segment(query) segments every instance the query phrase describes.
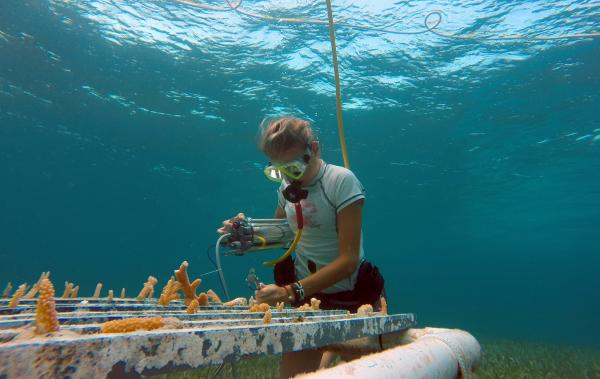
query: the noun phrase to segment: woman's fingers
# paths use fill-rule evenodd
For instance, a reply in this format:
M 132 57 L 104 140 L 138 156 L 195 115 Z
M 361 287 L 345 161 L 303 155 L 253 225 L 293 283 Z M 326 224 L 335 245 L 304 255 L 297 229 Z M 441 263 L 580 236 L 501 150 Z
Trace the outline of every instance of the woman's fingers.
M 217 229 L 217 233 L 220 234 L 224 234 L 230 232 L 232 228 L 235 221 L 243 220 L 246 218 L 245 217 L 244 213 L 239 212 L 238 215 L 233 217 L 233 218 L 226 220 L 223 221 L 223 225 L 221 228 Z

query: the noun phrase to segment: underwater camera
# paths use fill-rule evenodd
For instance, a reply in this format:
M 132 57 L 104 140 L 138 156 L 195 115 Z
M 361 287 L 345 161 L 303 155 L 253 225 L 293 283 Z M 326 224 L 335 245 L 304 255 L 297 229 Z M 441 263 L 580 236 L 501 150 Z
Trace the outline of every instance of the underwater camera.
M 294 233 L 291 229 L 286 219 L 258 219 L 249 218 L 241 220 L 236 220 L 233 224 L 232 231 L 220 240 L 220 245 L 229 248 L 223 255 L 243 255 L 247 252 L 272 249 L 283 248 L 290 243 L 294 238 Z
M 253 252 L 269 250 L 281 248 L 287 249 L 287 252 L 277 260 L 264 263 L 267 265 L 273 265 L 290 254 L 299 238 L 299 233 L 294 233 L 290 227 L 286 219 L 262 219 L 247 218 L 234 221 L 230 232 L 221 236 L 216 243 L 216 264 L 222 286 L 226 296 L 229 300 L 229 294 L 222 268 L 221 261 L 221 248 L 225 248 L 222 254 L 226 256 L 242 256 L 249 252 Z

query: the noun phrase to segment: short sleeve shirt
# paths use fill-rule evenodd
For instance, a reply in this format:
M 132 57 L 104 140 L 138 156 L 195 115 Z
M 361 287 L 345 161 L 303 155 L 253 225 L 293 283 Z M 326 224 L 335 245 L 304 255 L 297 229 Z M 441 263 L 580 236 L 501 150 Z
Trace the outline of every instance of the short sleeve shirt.
M 318 270 L 331 262 L 339 256 L 339 247 L 337 231 L 337 214 L 343 209 L 354 202 L 365 198 L 364 188 L 353 172 L 343 167 L 333 165 L 322 162 L 319 172 L 311 183 L 303 188 L 308 190 L 308 197 L 301 202 L 304 224 L 303 233 L 295 251 L 295 268 L 297 280 L 307 277 L 311 274 L 309 267 Z M 297 227 L 295 205 L 283 198 L 282 191 L 289 183 L 284 180 L 278 191 L 278 205 L 285 210 L 287 219 L 292 230 L 296 233 Z M 349 277 L 322 291 L 324 293 L 334 293 L 353 289 L 356 281 L 358 266 L 354 273 Z M 360 260 L 364 257 L 362 234 L 361 230 L 360 247 Z

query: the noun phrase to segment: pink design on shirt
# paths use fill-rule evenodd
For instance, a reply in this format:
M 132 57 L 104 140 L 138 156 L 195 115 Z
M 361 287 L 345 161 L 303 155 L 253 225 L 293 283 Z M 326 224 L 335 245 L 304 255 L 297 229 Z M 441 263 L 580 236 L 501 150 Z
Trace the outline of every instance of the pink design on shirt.
M 315 228 L 319 228 L 322 226 L 314 220 L 318 219 L 317 218 L 318 210 L 316 206 L 310 199 L 305 199 L 301 201 L 304 224 L 305 227 Z

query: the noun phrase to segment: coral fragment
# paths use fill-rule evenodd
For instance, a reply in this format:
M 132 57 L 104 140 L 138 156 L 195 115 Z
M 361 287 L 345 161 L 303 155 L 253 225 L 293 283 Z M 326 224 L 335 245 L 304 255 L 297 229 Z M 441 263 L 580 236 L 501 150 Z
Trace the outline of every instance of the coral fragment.
M 20 299 L 22 298 L 24 294 L 27 289 L 27 284 L 26 283 L 22 284 L 21 284 L 15 292 L 8 305 L 8 308 L 16 308 L 16 307 L 19 303 Z
M 210 288 L 207 292 L 207 295 L 210 301 L 214 303 L 222 303 L 222 301 L 220 297 L 211 289 Z
M 184 302 L 187 305 L 193 300 L 197 298 L 196 291 L 197 287 L 201 284 L 201 279 L 197 279 L 190 283 L 188 274 L 187 269 L 189 265 L 187 261 L 181 263 L 179 270 L 174 270 L 175 276 L 180 284 L 185 297 Z
M 383 315 L 387 315 L 388 313 L 388 307 L 387 302 L 385 298 L 386 297 L 381 296 L 380 299 L 380 311 Z
M 248 303 L 247 302 L 246 298 L 242 297 L 238 297 L 228 302 L 226 302 L 222 305 L 227 306 L 244 306 Z
M 263 317 L 263 324 L 270 324 L 272 321 L 272 313 L 270 309 L 270 307 L 265 313 Z
M 371 304 L 364 304 L 360 306 L 357 311 L 357 315 L 361 317 L 365 317 L 372 316 L 373 314 L 373 308 Z
M 161 295 L 158 302 L 160 305 L 167 306 L 169 305 L 171 301 L 177 299 L 180 295 L 176 292 L 181 288 L 181 284 L 172 276 L 164 287 Z
M 124 333 L 133 332 L 139 330 L 145 330 L 147 331 L 162 328 L 178 328 L 182 326 L 181 321 L 175 318 L 155 317 L 148 318 L 130 318 L 126 319 L 109 321 L 102 324 L 101 329 L 101 333 Z
M 142 289 L 138 295 L 136 300 L 143 300 L 148 297 L 149 298 L 151 298 L 154 290 L 154 287 L 157 283 L 158 282 L 156 278 L 152 276 L 149 276 L 147 280 L 144 284 Z
M 100 295 L 102 287 L 102 283 L 100 282 L 99 282 L 96 287 L 93 297 L 93 298 L 98 299 Z
M 55 332 L 59 330 L 59 324 L 55 304 L 54 295 L 55 293 L 54 288 L 51 282 L 48 278 L 44 278 L 39 287 L 40 294 L 38 300 L 36 310 L 36 321 L 35 334 L 43 334 L 51 332 Z
M 186 310 L 187 313 L 190 314 L 196 313 L 199 307 L 199 303 L 198 300 L 192 300 L 188 306 Z

